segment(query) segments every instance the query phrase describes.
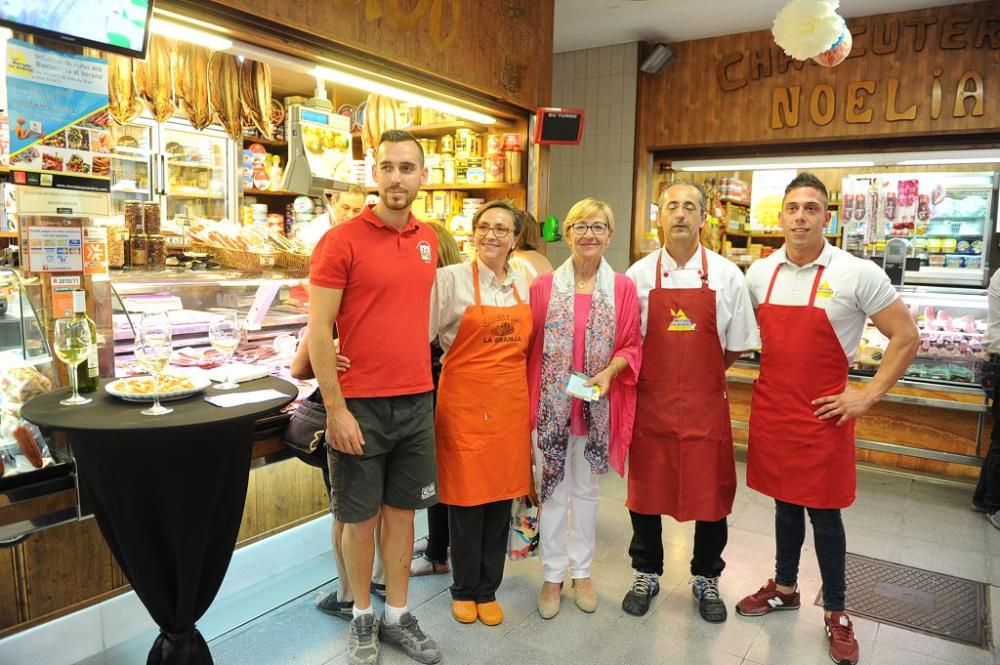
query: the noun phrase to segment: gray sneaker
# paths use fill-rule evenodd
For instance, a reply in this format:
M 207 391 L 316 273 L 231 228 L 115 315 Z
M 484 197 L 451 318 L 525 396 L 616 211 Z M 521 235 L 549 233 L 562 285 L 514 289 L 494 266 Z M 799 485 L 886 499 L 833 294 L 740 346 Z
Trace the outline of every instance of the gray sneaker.
M 987 514 L 987 518 L 991 525 L 1000 530 L 1000 511 L 995 511 Z
M 420 628 L 416 619 L 407 611 L 402 616 L 399 624 L 390 624 L 383 621 L 381 625 L 381 636 L 384 641 L 399 645 L 409 657 L 426 665 L 431 665 L 440 661 L 442 656 L 440 651 L 434 640 L 425 634 Z
M 379 635 L 380 625 L 374 614 L 368 613 L 352 619 L 350 623 L 348 655 L 350 665 L 377 665 L 379 661 Z

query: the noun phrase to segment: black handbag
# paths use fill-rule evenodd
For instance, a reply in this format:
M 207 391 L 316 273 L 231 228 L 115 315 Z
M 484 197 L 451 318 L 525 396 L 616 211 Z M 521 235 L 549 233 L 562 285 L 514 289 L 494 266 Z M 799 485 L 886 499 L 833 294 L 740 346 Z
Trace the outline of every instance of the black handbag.
M 283 442 L 287 445 L 306 454 L 311 454 L 324 445 L 326 428 L 326 410 L 322 403 L 307 399 L 299 403 L 292 413 L 290 422 L 284 433 Z

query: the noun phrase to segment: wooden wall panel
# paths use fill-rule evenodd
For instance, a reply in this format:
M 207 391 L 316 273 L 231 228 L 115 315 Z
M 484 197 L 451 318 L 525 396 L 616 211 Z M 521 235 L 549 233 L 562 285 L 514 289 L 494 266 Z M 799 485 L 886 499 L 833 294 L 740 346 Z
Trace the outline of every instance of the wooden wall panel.
M 638 126 L 642 151 L 720 145 L 730 147 L 796 142 L 944 134 L 986 134 L 1000 127 L 1000 1 L 981 2 L 848 20 L 854 39 L 853 55 L 833 69 L 811 63 L 792 65 L 768 30 L 673 44 L 677 59 L 660 77 L 639 74 L 639 98 L 643 100 Z M 822 125 L 809 113 L 811 96 L 822 86 L 831 86 L 835 100 L 835 114 L 830 122 Z M 864 96 L 861 115 L 871 112 L 870 121 L 852 122 L 849 102 L 856 87 L 867 81 L 874 82 L 874 94 Z M 772 121 L 777 106 L 773 100 L 787 96 L 799 101 L 798 119 Z M 981 90 L 984 103 L 976 106 L 970 98 L 956 115 L 956 96 L 963 80 L 968 91 Z M 887 28 L 899 31 L 890 53 L 875 53 L 875 44 Z M 932 103 L 936 84 L 940 86 L 941 106 L 936 118 Z M 891 119 L 892 113 L 906 111 L 914 107 L 914 119 Z M 752 68 L 752 61 L 759 58 L 765 66 Z
M 24 587 L 26 595 L 28 619 L 42 616 L 115 589 L 115 578 L 111 554 L 94 519 L 51 528 L 35 534 L 22 544 L 24 560 Z
M 0 548 L 0 630 L 15 625 L 20 621 L 18 580 L 16 560 L 17 548 L 12 547 Z
M 548 103 L 551 91 L 554 0 L 503 0 L 499 2 L 481 2 L 477 0 L 301 0 L 295 3 L 284 0 L 214 0 L 210 3 L 314 35 L 449 81 L 524 108 L 531 109 Z M 157 5 L 171 9 L 173 3 L 168 1 Z
M 265 533 L 306 516 L 322 512 L 328 509 L 328 502 L 320 470 L 305 464 L 297 459 L 290 459 L 277 463 L 268 465 L 255 470 L 257 529 L 257 534 Z

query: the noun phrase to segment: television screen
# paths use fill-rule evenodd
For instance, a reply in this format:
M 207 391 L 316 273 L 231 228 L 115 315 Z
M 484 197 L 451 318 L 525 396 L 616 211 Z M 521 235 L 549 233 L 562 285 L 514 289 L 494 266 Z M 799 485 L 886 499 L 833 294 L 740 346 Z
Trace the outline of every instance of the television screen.
M 98 49 L 140 58 L 145 57 L 149 22 L 153 0 L 0 0 L 0 24 L 15 30 Z

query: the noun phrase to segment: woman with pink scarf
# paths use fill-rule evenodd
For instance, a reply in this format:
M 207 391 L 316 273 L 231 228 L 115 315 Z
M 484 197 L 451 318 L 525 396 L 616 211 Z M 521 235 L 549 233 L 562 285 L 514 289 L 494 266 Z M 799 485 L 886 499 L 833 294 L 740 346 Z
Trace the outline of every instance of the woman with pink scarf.
M 603 256 L 615 230 L 611 207 L 595 198 L 586 198 L 573 205 L 564 221 L 564 233 L 573 255 L 554 272 L 538 277 L 531 286 L 530 302 L 534 324 L 528 362 L 528 377 L 533 431 L 535 484 L 541 505 L 539 525 L 544 582 L 538 601 L 539 615 L 548 620 L 559 612 L 563 582 L 570 575 L 576 604 L 583 612 L 595 612 L 597 601 L 590 570 L 595 550 L 599 476 L 612 468 L 622 476 L 635 413 L 636 382 L 639 371 L 641 344 L 639 308 L 635 286 L 626 276 L 615 273 Z M 596 387 L 599 397 L 591 402 L 571 396 L 566 391 L 571 372 L 587 376 L 586 387 Z

